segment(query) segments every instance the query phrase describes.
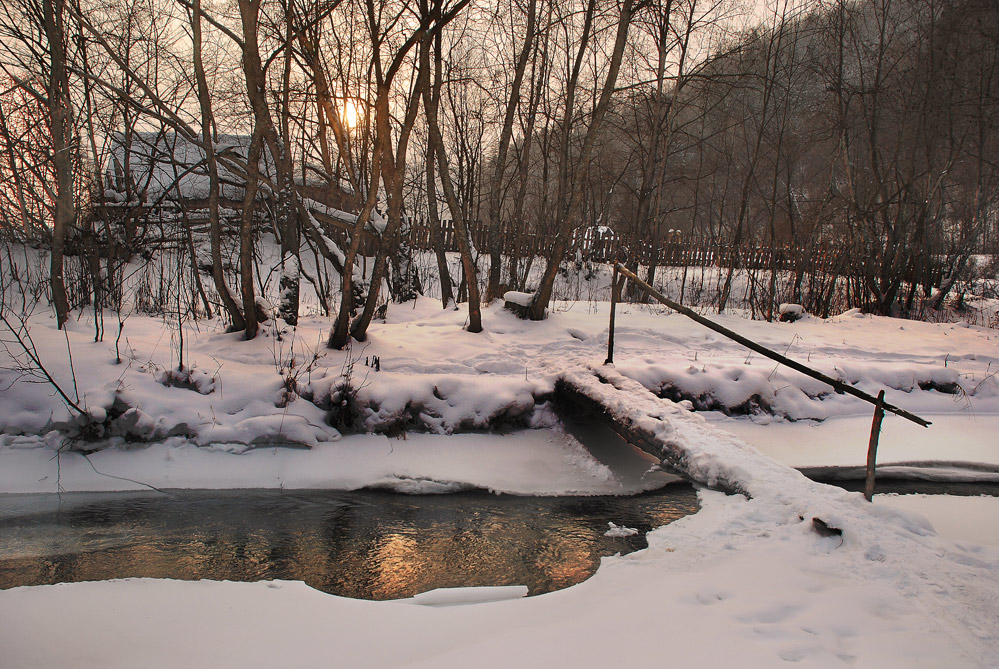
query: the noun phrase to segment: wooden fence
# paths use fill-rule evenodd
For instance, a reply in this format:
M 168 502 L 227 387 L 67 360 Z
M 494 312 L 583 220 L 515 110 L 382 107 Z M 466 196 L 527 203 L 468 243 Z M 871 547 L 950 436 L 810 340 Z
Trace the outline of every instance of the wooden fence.
M 825 249 L 783 246 L 774 247 L 754 245 L 735 246 L 710 242 L 681 240 L 676 237 L 659 243 L 642 242 L 635 253 L 624 240 L 608 228 L 589 228 L 577 231 L 567 248 L 566 258 L 606 262 L 636 258 L 640 265 L 654 264 L 660 266 L 730 267 L 734 265 L 746 269 L 762 269 L 795 270 L 806 267 L 813 271 L 825 271 L 841 265 L 843 260 L 840 253 Z M 502 254 L 523 257 L 548 254 L 555 242 L 550 236 L 519 230 L 507 223 L 502 223 L 499 230 Z M 410 245 L 421 250 L 432 250 L 430 227 L 424 219 L 416 219 L 410 227 Z M 479 221 L 471 225 L 470 235 L 476 248 L 483 252 L 489 248 L 488 226 Z M 453 223 L 447 220 L 441 222 L 442 241 L 446 252 L 457 252 L 458 248 Z
M 864 258 L 844 247 L 833 245 L 813 245 L 808 247 L 768 246 L 749 244 L 733 245 L 707 241 L 684 239 L 675 233 L 658 242 L 646 240 L 636 242 L 625 239 L 606 226 L 578 229 L 568 244 L 565 260 L 575 259 L 598 262 L 635 261 L 640 265 L 737 268 L 748 270 L 769 270 L 865 276 L 871 273 Z M 555 241 L 553 234 L 528 231 L 505 221 L 499 227 L 501 255 L 523 258 L 551 255 Z M 156 217 L 150 216 L 142 227 L 149 234 L 158 224 L 161 241 L 166 241 L 164 225 L 177 222 L 182 218 L 198 232 L 208 232 L 207 210 L 199 209 L 184 211 L 161 207 Z M 310 210 L 329 237 L 342 248 L 346 248 L 353 224 L 341 218 L 334 218 L 314 208 Z M 416 217 L 408 227 L 408 242 L 413 248 L 428 251 L 433 248 L 428 220 Z M 469 233 L 474 245 L 482 254 L 489 250 L 489 226 L 483 221 L 473 221 Z M 927 277 L 927 268 L 908 267 L 906 281 L 939 285 L 941 268 L 934 266 Z M 442 247 L 449 252 L 458 252 L 458 245 L 453 222 L 445 219 L 440 224 Z M 359 252 L 370 257 L 376 253 L 380 240 L 373 232 L 365 232 Z M 239 211 L 231 206 L 223 209 L 223 224 L 232 235 L 238 226 Z M 266 213 L 255 212 L 259 227 L 266 228 Z M 68 253 L 74 253 L 71 243 Z

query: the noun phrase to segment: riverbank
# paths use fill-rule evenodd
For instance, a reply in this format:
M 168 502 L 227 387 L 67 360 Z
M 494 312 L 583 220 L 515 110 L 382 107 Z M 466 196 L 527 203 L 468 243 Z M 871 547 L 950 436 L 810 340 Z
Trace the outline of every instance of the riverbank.
M 470 489 L 525 495 L 631 494 L 659 485 L 654 480 L 621 482 L 574 439 L 559 429 L 536 429 L 506 434 L 467 434 L 447 436 L 413 433 L 403 439 L 374 435 L 354 435 L 309 449 L 281 447 L 199 447 L 180 437 L 137 449 L 107 449 L 84 455 L 73 451 L 59 453 L 49 448 L 0 448 L 0 492 L 17 493 L 136 490 L 155 488 L 204 489 L 266 488 L 352 490 L 364 488 L 384 488 L 412 494 L 434 494 Z

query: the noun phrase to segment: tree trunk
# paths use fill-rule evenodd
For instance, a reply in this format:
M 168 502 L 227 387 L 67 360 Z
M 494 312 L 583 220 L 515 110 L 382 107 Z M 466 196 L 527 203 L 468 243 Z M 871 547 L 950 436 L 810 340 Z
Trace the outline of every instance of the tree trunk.
M 518 190 L 513 219 L 517 231 L 518 243 L 514 245 L 514 250 L 510 262 L 510 288 L 523 292 L 531 269 L 535 249 L 531 238 L 527 232 L 527 222 L 524 216 L 524 209 L 527 196 L 530 171 L 530 163 L 538 111 L 542 99 L 543 84 L 548 68 L 548 59 L 547 42 L 537 50 L 532 63 L 531 87 L 522 147 L 518 159 Z M 525 256 L 525 266 L 522 273 L 518 272 L 517 264 L 518 256 L 523 252 Z
M 61 0 L 45 0 L 43 18 L 50 59 L 50 70 L 47 86 L 50 132 L 52 142 L 53 162 L 56 174 L 56 192 L 53 221 L 50 272 L 51 297 L 56 313 L 58 328 L 63 328 L 68 318 L 69 304 L 65 286 L 63 261 L 66 236 L 76 217 L 74 181 L 73 112 L 67 70 L 63 21 L 65 2 Z
M 563 154 L 560 181 L 560 193 L 568 196 L 568 205 L 563 208 L 553 251 L 540 284 L 532 299 L 529 309 L 529 319 L 542 321 L 547 315 L 547 308 L 551 298 L 558 269 L 568 247 L 570 235 L 580 216 L 582 201 L 582 187 L 579 179 L 574 179 L 570 187 L 566 176 L 568 156 Z M 580 165 L 586 165 L 605 115 L 609 107 L 622 61 L 628 33 L 633 15 L 634 0 L 624 0 L 620 13 L 612 56 L 607 76 L 584 139 L 580 155 L 576 162 Z M 565 123 L 569 123 L 573 113 L 571 102 L 567 105 Z M 563 152 L 567 152 L 568 138 L 563 136 Z M 582 60 L 582 45 L 578 61 Z
M 490 259 L 490 266 L 487 289 L 487 301 L 500 297 L 501 263 L 502 239 L 500 235 L 500 221 L 502 213 L 501 196 L 503 177 L 516 114 L 520 101 L 522 84 L 530 55 L 533 50 L 537 4 L 537 0 L 530 0 L 523 44 L 517 62 L 498 147 L 494 173 L 489 195 L 489 220 L 488 235 Z
M 442 306 L 445 310 L 454 303 L 453 285 L 448 264 L 439 211 L 436 188 L 436 172 L 435 168 L 436 154 L 432 139 L 428 138 L 428 147 L 426 157 L 427 194 L 428 204 L 428 223 L 431 245 L 433 246 L 437 262 L 440 281 Z
M 15 144 L 10 132 L 7 119 L 0 104 L 0 132 L 4 139 L 9 172 L 14 183 L 14 197 L 17 203 L 22 232 L 25 240 L 34 237 L 35 227 L 31 222 L 28 213 L 24 191 L 23 178 L 19 169 L 15 151 Z
M 381 140 L 376 136 L 372 157 L 372 170 L 367 199 L 364 206 L 358 216 L 351 238 L 351 242 L 345 257 L 342 279 L 341 302 L 337 317 L 327 342 L 328 347 L 340 350 L 348 344 L 350 337 L 350 325 L 356 303 L 361 295 L 355 293 L 363 279 L 360 270 L 355 267 L 364 230 L 376 205 L 380 175 L 380 163 L 382 159 L 382 151 Z
M 423 96 L 429 134 L 436 153 L 442 186 L 455 229 L 455 234 L 459 248 L 468 293 L 469 315 L 468 331 L 475 333 L 482 332 L 480 300 L 476 268 L 471 253 L 471 242 L 463 211 L 458 202 L 450 174 L 450 170 L 439 125 L 437 103 L 440 98 L 439 92 L 442 84 L 440 40 L 436 40 L 434 51 L 434 81 L 431 87 L 428 75 L 424 80 Z M 429 40 L 425 40 L 420 54 L 421 70 L 429 71 Z
M 397 148 L 393 156 L 391 140 L 389 97 L 388 86 L 380 86 L 376 102 L 375 113 L 378 134 L 382 139 L 381 177 L 389 202 L 388 222 L 375 262 L 368 296 L 361 314 L 351 325 L 351 336 L 358 341 L 366 340 L 366 331 L 376 311 L 382 281 L 387 277 L 389 255 L 409 251 L 401 248 L 403 192 L 409 138 L 419 109 L 420 92 L 424 87 L 429 74 L 421 67 L 408 102 L 406 113 L 400 130 Z M 416 294 L 412 284 L 412 271 L 406 262 L 401 262 L 399 266 L 402 276 L 397 287 L 400 295 Z
M 259 179 L 259 162 L 262 149 L 262 129 L 255 127 L 248 152 L 246 181 L 240 230 L 240 250 L 239 255 L 240 263 L 241 289 L 245 330 L 244 339 L 251 340 L 257 335 L 258 321 L 253 281 L 254 246 L 253 239 L 253 215 Z
M 298 322 L 301 274 L 300 257 L 301 242 L 298 199 L 294 181 L 291 154 L 290 114 L 291 74 L 293 31 L 291 12 L 289 3 L 285 8 L 285 54 L 282 84 L 282 98 L 280 122 L 280 137 L 274 137 L 277 150 L 276 162 L 281 161 L 278 169 L 279 189 L 277 211 L 278 227 L 281 237 L 281 271 L 279 283 L 279 296 L 278 313 L 288 325 L 295 326 Z
M 220 186 L 217 160 L 214 148 L 213 133 L 214 119 L 211 104 L 211 99 L 203 62 L 201 22 L 201 0 L 194 0 L 194 7 L 191 19 L 192 24 L 194 65 L 201 116 L 201 131 L 209 177 L 209 191 L 208 198 L 210 241 L 213 281 L 223 306 L 231 321 L 233 331 L 246 330 L 246 322 L 226 282 L 222 266 L 221 245 L 221 224 L 219 214 L 219 204 Z
M 279 314 L 290 325 L 296 325 L 298 317 L 300 272 L 300 237 L 298 225 L 298 195 L 295 187 L 290 149 L 283 138 L 279 136 L 271 117 L 266 98 L 266 77 L 260 57 L 258 38 L 258 24 L 260 0 L 238 0 L 243 38 L 243 69 L 247 93 L 253 112 L 255 125 L 259 130 L 277 169 L 277 182 L 276 227 L 280 236 L 281 256 L 281 266 Z

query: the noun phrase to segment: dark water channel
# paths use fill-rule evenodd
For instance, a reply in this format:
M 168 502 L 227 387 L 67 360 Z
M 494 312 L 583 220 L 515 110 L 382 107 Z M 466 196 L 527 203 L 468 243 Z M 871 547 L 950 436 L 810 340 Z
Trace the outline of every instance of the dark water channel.
M 690 485 L 680 483 L 632 497 L 514 497 L 475 492 L 436 496 L 408 496 L 388 492 L 272 491 L 181 491 L 165 493 L 82 493 L 55 495 L 0 495 L 0 587 L 132 577 L 253 581 L 272 579 L 301 580 L 320 590 L 352 598 L 385 599 L 405 597 L 440 587 L 488 585 L 527 585 L 531 595 L 561 589 L 584 580 L 596 570 L 601 557 L 645 548 L 645 532 L 697 511 L 696 493 Z M 640 530 L 631 537 L 606 537 L 609 522 Z
M 999 483 L 991 482 L 960 482 L 892 478 L 888 479 L 876 479 L 875 494 L 889 494 L 908 495 L 912 494 L 935 495 L 968 496 L 999 496 Z M 854 492 L 863 492 L 865 488 L 865 480 L 844 480 L 816 478 L 818 480 Z

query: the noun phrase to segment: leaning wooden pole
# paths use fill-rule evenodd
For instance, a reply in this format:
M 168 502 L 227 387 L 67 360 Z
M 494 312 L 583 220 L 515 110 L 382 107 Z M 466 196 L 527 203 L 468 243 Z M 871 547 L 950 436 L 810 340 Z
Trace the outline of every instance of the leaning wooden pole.
M 749 339 L 704 317 L 690 309 L 668 298 L 638 277 L 620 263 L 615 263 L 615 269 L 631 280 L 644 291 L 668 307 L 764 356 L 776 361 L 794 370 L 828 384 L 839 392 L 852 395 L 877 406 L 879 402 L 876 398 L 850 385 L 826 375 L 771 350 Z M 925 427 L 929 426 L 931 422 L 893 405 L 881 402 L 883 409 Z

